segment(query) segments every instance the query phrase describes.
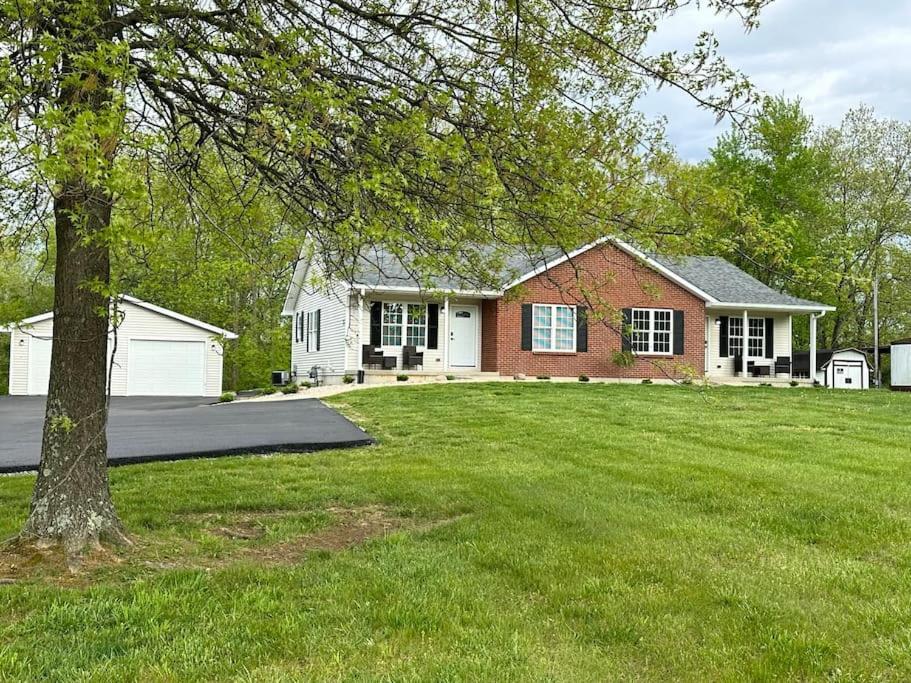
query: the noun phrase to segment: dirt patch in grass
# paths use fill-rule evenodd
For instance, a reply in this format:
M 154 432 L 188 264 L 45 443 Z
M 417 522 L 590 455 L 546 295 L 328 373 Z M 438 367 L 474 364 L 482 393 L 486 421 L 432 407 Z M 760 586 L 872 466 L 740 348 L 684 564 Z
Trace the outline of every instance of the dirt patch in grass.
M 307 555 L 314 552 L 340 552 L 394 533 L 406 532 L 421 533 L 454 522 L 462 517 L 428 520 L 403 516 L 383 506 L 366 506 L 354 508 L 335 507 L 306 511 L 274 511 L 178 515 L 189 527 L 190 533 L 175 533 L 166 537 L 134 536 L 132 547 L 112 549 L 97 548 L 86 551 L 76 563 L 68 563 L 60 547 L 43 548 L 30 543 L 14 542 L 0 548 L 0 585 L 28 581 L 38 581 L 73 587 L 86 586 L 99 581 L 122 580 L 167 570 L 188 569 L 216 570 L 239 564 L 254 564 L 259 567 L 288 566 L 304 561 Z M 305 533 L 294 533 L 294 526 L 307 514 L 312 525 L 314 515 L 329 517 L 327 523 Z M 280 540 L 268 538 L 270 528 L 277 524 L 291 527 Z

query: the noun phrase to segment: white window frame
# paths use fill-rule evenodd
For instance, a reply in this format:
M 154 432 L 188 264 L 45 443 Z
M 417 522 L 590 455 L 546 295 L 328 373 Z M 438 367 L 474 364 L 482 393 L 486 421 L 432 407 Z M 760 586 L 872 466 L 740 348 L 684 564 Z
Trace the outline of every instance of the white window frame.
M 429 320 L 429 308 L 427 304 L 413 303 L 405 305 L 404 314 L 404 324 L 403 341 L 404 345 L 414 346 L 418 349 L 422 349 L 426 348 L 427 338 L 427 331 Z M 410 307 L 423 308 L 423 322 L 419 323 L 414 323 L 410 321 Z M 419 343 L 411 344 L 409 341 L 409 330 L 416 330 L 420 331 L 422 341 Z
M 732 342 L 738 341 L 740 346 L 740 354 L 743 355 L 743 334 L 742 329 L 743 319 L 740 317 L 732 317 L 734 316 L 728 318 L 728 357 L 737 357 L 738 353 L 732 345 Z M 741 331 L 737 334 L 734 333 L 732 323 L 739 325 Z
M 306 315 L 306 348 L 308 353 L 316 352 L 316 328 L 315 324 L 316 320 L 316 311 L 309 311 Z
M 765 327 L 766 323 L 764 318 L 748 317 L 746 334 L 741 333 L 737 334 L 732 334 L 732 323 L 736 323 L 742 330 L 743 324 L 743 318 L 731 316 L 728 320 L 728 357 L 735 357 L 737 354 L 730 343 L 734 340 L 739 340 L 741 349 L 741 355 L 746 354 L 747 359 L 765 359 Z M 749 343 L 751 341 L 759 341 L 759 355 L 750 354 Z M 758 327 L 761 331 L 759 335 L 755 335 L 751 333 L 752 323 L 759 323 Z
M 419 302 L 407 302 L 403 301 L 381 300 L 381 325 L 380 336 L 381 346 L 387 349 L 399 349 L 404 346 L 408 345 L 408 328 L 422 328 L 423 343 L 415 345 L 417 350 L 426 350 L 427 338 L 429 323 L 429 304 L 423 304 Z M 424 324 L 409 324 L 408 313 L 409 306 L 422 306 L 424 310 Z M 386 305 L 395 306 L 401 306 L 401 322 L 397 325 L 386 322 Z M 386 330 L 395 326 L 399 327 L 400 344 L 385 344 Z
M 674 356 L 674 318 L 673 309 L 653 308 L 632 308 L 630 316 L 630 323 L 631 327 L 630 334 L 631 350 L 634 355 L 649 356 Z M 655 316 L 657 312 L 668 313 L 669 330 L 655 330 Z M 668 341 L 668 351 L 655 351 L 655 338 L 656 332 L 666 333 Z M 644 329 L 635 329 L 636 312 L 646 313 L 648 326 Z M 646 349 L 637 349 L 636 346 L 639 340 L 635 340 L 636 333 L 645 334 Z
M 578 307 L 564 304 L 532 304 L 532 351 L 536 353 L 577 353 L 577 347 Z M 565 327 L 557 328 L 557 312 L 559 308 L 570 309 L 572 316 L 572 322 L 571 326 L 572 338 L 571 348 L 556 348 L 557 334 L 557 329 L 566 330 L 570 328 Z M 544 308 L 550 309 L 550 324 L 548 328 L 543 328 L 535 325 L 537 311 Z M 535 329 L 549 329 L 549 348 L 540 347 L 536 345 Z

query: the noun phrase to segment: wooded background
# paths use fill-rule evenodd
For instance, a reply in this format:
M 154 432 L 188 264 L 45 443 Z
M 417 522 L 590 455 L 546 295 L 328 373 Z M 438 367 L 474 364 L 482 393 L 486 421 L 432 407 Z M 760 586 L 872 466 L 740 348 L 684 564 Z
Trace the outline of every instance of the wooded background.
M 820 320 L 819 347 L 869 346 L 873 339 L 872 289 L 874 277 L 880 276 L 880 337 L 885 342 L 911 334 L 911 123 L 877 118 L 872 110 L 863 106 L 849 112 L 838 127 L 815 126 L 798 102 L 769 97 L 746 122 L 722 133 L 703 163 L 684 163 L 666 145 L 654 147 L 648 160 L 652 173 L 627 216 L 653 244 L 647 246 L 674 253 L 721 255 L 769 285 L 836 306 L 838 310 Z M 149 192 L 120 206 L 114 218 L 131 237 L 115 255 L 115 281 L 119 290 L 237 332 L 240 338 L 225 350 L 225 388 L 237 390 L 265 386 L 271 370 L 287 367 L 290 350 L 287 323 L 278 315 L 300 246 L 277 204 L 251 186 L 239 202 L 236 189 L 213 162 L 206 188 L 183 188 L 156 177 Z M 51 309 L 53 293 L 53 240 L 51 229 L 34 235 L 24 249 L 0 251 L 0 320 L 12 321 Z M 9 335 L 0 335 L 0 392 L 6 392 Z M 795 320 L 796 349 L 807 344 L 806 321 Z

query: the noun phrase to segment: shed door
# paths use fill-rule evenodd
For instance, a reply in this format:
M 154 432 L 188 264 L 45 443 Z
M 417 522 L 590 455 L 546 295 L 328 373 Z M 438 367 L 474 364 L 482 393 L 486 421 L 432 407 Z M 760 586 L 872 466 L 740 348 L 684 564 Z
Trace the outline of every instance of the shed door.
M 28 353 L 28 385 L 27 394 L 32 395 L 46 395 L 49 387 L 50 364 L 52 345 L 52 340 L 35 337 L 30 337 Z
M 135 396 L 205 396 L 205 355 L 206 343 L 202 341 L 175 341 L 143 340 L 133 339 L 129 345 L 127 394 Z
M 833 366 L 834 376 L 834 388 L 851 389 L 863 389 L 863 373 L 864 369 L 862 364 L 845 364 L 834 362 Z

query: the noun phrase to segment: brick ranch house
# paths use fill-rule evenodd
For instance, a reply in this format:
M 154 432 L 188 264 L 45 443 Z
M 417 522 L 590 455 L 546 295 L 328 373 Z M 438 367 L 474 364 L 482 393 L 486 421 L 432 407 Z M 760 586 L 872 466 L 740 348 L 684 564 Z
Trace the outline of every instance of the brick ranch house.
M 432 374 L 579 377 L 628 379 L 702 377 L 718 382 L 792 379 L 792 316 L 810 315 L 811 353 L 815 355 L 816 320 L 834 307 L 777 292 L 721 258 L 708 256 L 670 257 L 647 254 L 624 242 L 605 238 L 571 252 L 535 257 L 519 254 L 509 258 L 501 289 L 468 292 L 444 277 L 435 283 L 435 291 L 420 288 L 398 261 L 380 250 L 358 268 L 351 282 L 325 280 L 318 258 L 300 258 L 285 300 L 283 315 L 292 318 L 292 377 L 303 382 L 314 368 L 324 382 L 338 382 L 346 374 L 367 382 L 386 381 L 400 372 Z

